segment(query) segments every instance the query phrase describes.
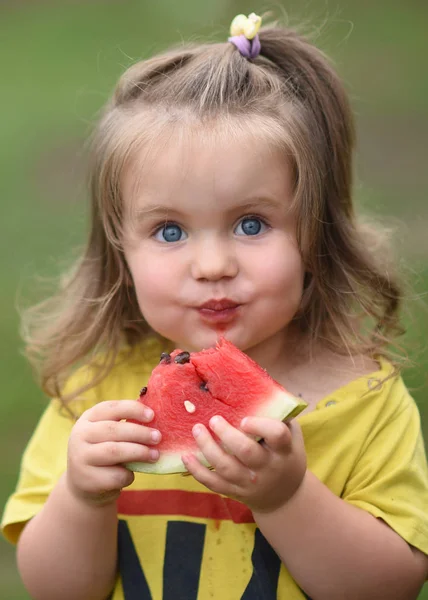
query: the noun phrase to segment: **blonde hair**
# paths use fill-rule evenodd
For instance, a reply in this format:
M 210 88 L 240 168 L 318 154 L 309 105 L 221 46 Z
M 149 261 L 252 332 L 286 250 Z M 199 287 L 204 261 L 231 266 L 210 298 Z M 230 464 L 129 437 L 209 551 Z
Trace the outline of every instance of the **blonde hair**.
M 138 149 L 153 144 L 165 127 L 190 121 L 209 126 L 218 122 L 231 124 L 257 117 L 275 130 L 278 139 L 286 140 L 287 153 L 293 164 L 297 218 L 297 238 L 307 272 L 301 306 L 296 319 L 310 340 L 321 340 L 334 351 L 340 353 L 363 353 L 370 356 L 386 354 L 387 347 L 399 332 L 400 287 L 384 261 L 385 253 L 380 246 L 380 231 L 357 221 L 352 202 L 353 153 L 355 142 L 353 116 L 343 84 L 323 53 L 293 29 L 271 26 L 260 31 L 261 55 L 252 61 L 242 57 L 236 47 L 227 42 L 182 47 L 133 65 L 122 75 L 94 133 L 90 166 L 92 225 L 86 249 L 56 295 L 25 313 L 24 326 L 28 357 L 37 367 L 42 388 L 50 396 L 61 396 L 64 382 L 74 367 L 85 363 L 97 364 L 86 390 L 108 374 L 123 347 L 134 350 L 142 340 L 153 333 L 141 315 L 122 249 L 123 208 L 121 194 L 122 175 Z M 82 388 L 73 392 L 64 400 L 71 400 Z

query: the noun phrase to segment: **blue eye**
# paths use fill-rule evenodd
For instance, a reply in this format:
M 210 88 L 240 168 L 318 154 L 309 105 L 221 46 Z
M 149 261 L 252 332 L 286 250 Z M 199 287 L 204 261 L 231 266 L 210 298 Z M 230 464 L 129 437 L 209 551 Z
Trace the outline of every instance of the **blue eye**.
M 235 230 L 236 235 L 255 236 L 264 232 L 267 226 L 260 218 L 256 217 L 246 217 L 240 221 Z
M 181 241 L 187 237 L 187 236 L 180 226 L 174 223 L 167 223 L 155 232 L 154 238 L 158 241 L 171 243 Z

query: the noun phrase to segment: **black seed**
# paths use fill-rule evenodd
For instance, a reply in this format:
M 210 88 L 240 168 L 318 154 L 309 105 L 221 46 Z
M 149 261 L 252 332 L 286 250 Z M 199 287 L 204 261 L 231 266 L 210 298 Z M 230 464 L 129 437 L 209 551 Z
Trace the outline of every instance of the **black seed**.
M 189 362 L 190 362 L 190 353 L 185 351 L 176 356 L 174 360 L 175 363 L 183 364 Z
M 147 387 L 143 387 L 140 391 L 139 396 L 140 394 L 140 397 L 145 395 L 147 392 Z
M 163 363 L 169 364 L 171 361 L 171 357 L 169 353 L 164 352 L 161 354 L 160 361 L 161 362 L 165 362 Z
M 208 392 L 209 390 L 208 391 L 208 386 L 206 382 L 202 382 L 200 385 L 200 389 L 203 391 Z

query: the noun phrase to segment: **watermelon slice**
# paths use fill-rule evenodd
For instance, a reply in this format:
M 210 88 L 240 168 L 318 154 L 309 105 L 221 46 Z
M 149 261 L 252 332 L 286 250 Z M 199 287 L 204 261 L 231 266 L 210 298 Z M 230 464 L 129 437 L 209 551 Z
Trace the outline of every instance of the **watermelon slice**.
M 195 452 L 206 465 L 205 459 L 199 451 L 192 434 L 192 427 L 197 423 L 202 423 L 207 426 L 211 416 L 221 415 L 232 425 L 239 428 L 239 424 L 245 416 L 256 416 L 267 417 L 279 420 L 291 419 L 297 415 L 306 407 L 306 403 L 290 394 L 254 361 L 224 338 L 221 338 L 215 347 L 195 353 L 184 352 L 178 349 L 169 354 L 163 352 L 159 365 L 155 367 L 146 387 L 141 390 L 139 400 L 154 410 L 155 416 L 150 426 L 158 429 L 162 434 L 162 440 L 156 447 L 160 453 L 160 459 L 155 463 L 133 462 L 126 465 L 130 470 L 148 473 L 163 474 L 185 472 L 186 469 L 180 457 L 185 453 Z

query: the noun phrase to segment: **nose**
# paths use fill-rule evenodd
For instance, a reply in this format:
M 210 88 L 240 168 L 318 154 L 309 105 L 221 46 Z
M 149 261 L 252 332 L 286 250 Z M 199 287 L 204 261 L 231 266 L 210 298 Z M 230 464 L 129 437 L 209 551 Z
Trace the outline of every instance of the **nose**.
M 192 275 L 195 279 L 215 281 L 225 278 L 232 278 L 236 276 L 238 272 L 238 263 L 236 255 L 233 248 L 233 242 L 228 241 L 220 238 L 216 239 L 212 237 L 206 237 L 194 244 L 192 255 Z

